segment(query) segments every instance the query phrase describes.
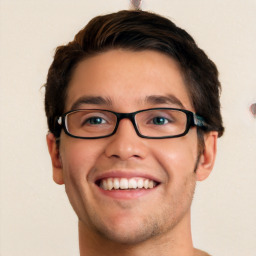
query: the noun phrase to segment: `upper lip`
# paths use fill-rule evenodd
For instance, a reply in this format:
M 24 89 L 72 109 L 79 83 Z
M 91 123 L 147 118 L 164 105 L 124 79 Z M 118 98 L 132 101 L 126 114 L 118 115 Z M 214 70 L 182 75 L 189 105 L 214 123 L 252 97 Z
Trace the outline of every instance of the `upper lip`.
M 146 173 L 141 172 L 133 170 L 129 170 L 125 169 L 127 170 L 115 170 L 107 171 L 103 173 L 99 174 L 95 176 L 94 181 L 96 183 L 103 179 L 112 178 L 127 178 L 127 179 L 136 177 L 148 179 L 152 180 L 158 183 L 161 183 L 161 181 L 153 175 Z

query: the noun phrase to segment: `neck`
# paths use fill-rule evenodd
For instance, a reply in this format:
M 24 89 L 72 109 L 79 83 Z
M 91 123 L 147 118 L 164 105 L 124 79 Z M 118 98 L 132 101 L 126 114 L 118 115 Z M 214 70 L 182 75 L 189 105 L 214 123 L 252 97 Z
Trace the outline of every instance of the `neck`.
M 172 256 L 192 256 L 196 255 L 193 247 L 191 234 L 190 217 L 190 213 L 186 216 L 174 228 L 161 235 L 152 237 L 151 239 L 137 244 L 121 244 L 111 240 L 103 236 L 97 232 L 94 232 L 90 229 L 81 221 L 79 221 L 79 234 L 80 256 L 98 256 L 102 255 L 109 256 L 115 255 L 116 256 L 147 256 L 151 255 Z

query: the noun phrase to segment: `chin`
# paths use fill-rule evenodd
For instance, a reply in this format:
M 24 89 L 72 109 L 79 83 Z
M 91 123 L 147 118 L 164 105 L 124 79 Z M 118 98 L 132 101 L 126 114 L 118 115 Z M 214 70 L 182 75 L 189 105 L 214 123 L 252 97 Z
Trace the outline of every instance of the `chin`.
M 105 229 L 101 227 L 101 230 L 98 230 L 102 236 L 106 239 L 111 241 L 115 243 L 122 244 L 131 245 L 138 244 L 150 239 L 151 237 L 155 236 L 155 232 L 153 230 L 149 230 L 149 228 L 141 228 L 135 227 L 137 228 L 130 227 L 126 227 L 125 230 L 123 228 L 117 229 Z
M 106 224 L 101 221 L 97 222 L 99 221 L 94 222 L 94 226 L 98 233 L 101 237 L 114 243 L 130 245 L 138 244 L 151 239 L 152 238 L 165 232 L 166 226 L 164 222 L 157 219 L 152 219 L 154 218 L 148 216 L 143 218 L 143 217 L 120 216 L 113 219 L 109 218 Z

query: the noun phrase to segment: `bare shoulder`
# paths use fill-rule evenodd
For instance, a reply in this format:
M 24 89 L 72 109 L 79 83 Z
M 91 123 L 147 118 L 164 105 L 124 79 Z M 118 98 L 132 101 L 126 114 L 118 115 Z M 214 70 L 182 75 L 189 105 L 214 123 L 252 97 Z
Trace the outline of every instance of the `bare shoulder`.
M 194 256 L 211 256 L 211 255 L 203 251 L 198 249 L 194 249 Z

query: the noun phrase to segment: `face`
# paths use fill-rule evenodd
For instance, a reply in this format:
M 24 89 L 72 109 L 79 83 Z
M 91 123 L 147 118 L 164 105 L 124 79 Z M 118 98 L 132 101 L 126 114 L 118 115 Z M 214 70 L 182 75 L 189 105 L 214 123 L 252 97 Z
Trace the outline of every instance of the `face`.
M 190 213 L 190 207 L 197 179 L 204 179 L 210 172 L 204 168 L 205 156 L 198 157 L 197 137 L 196 128 L 192 127 L 187 135 L 178 138 L 164 139 L 147 139 L 138 137 L 130 120 L 121 119 L 117 132 L 113 136 L 105 138 L 88 140 L 71 138 L 62 131 L 60 139 L 59 155 L 54 154 L 48 137 L 48 143 L 53 162 L 54 179 L 58 183 L 65 183 L 67 195 L 87 234 L 100 236 L 117 242 L 134 243 L 146 240 L 164 234 L 170 234 L 178 230 L 184 229 L 189 225 Z M 137 52 L 122 50 L 111 50 L 85 60 L 78 65 L 74 73 L 68 89 L 65 111 L 76 109 L 105 109 L 118 112 L 127 113 L 149 108 L 162 107 L 170 107 L 181 108 L 194 111 L 178 66 L 175 61 L 163 54 L 152 51 L 145 51 Z M 123 183 L 130 182 L 136 186 L 145 186 L 149 183 L 149 188 L 118 189 L 106 190 L 101 187 L 103 183 L 107 184 L 112 181 Z M 199 172 L 194 172 L 197 165 Z M 213 149 L 215 143 L 210 143 Z M 206 141 L 206 153 L 208 147 Z

